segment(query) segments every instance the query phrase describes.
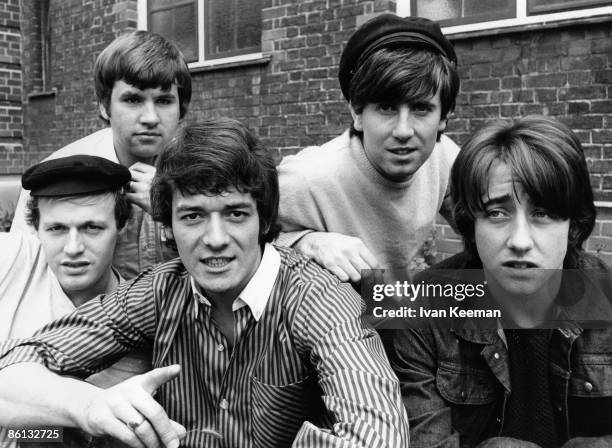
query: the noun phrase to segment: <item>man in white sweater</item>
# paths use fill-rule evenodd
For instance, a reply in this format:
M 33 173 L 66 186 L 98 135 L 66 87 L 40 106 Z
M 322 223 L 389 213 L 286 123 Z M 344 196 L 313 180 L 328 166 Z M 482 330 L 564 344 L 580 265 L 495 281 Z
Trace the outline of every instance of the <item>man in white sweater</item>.
M 402 18 L 385 13 L 365 23 L 350 38 L 341 56 L 339 76 L 342 91 L 348 102 L 353 121 L 351 129 L 320 147 L 307 148 L 296 155 L 286 157 L 279 166 L 281 235 L 277 242 L 294 247 L 333 272 L 342 280 L 361 281 L 361 270 L 380 268 L 403 270 L 407 268 L 431 232 L 438 212 L 448 219 L 451 211 L 447 203 L 449 170 L 460 148 L 442 133 L 446 127 L 448 115 L 453 109 L 459 85 L 454 49 L 437 24 L 426 19 L 413 17 Z

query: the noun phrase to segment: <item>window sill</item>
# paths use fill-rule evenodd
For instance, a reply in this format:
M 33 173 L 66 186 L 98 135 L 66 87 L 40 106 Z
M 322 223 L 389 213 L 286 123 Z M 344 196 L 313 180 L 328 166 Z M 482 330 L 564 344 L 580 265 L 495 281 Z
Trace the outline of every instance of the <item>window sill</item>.
M 209 71 L 222 70 L 232 68 L 256 65 L 266 65 L 271 61 L 272 56 L 268 54 L 257 53 L 252 55 L 247 55 L 208 61 L 193 63 L 189 64 L 190 73 L 208 72 Z
M 57 89 L 53 88 L 53 89 L 45 91 L 33 91 L 27 94 L 27 98 L 30 99 L 35 99 L 49 97 L 55 96 L 57 93 Z
M 487 29 L 482 29 L 478 30 L 453 33 L 443 30 L 447 38 L 452 41 L 456 41 L 480 37 L 495 36 L 539 30 L 556 29 L 571 26 L 577 26 L 603 23 L 612 21 L 612 14 L 603 14 L 605 15 L 577 18 L 573 18 L 555 21 L 542 21 L 534 23 L 513 25 L 504 27 L 494 27 Z

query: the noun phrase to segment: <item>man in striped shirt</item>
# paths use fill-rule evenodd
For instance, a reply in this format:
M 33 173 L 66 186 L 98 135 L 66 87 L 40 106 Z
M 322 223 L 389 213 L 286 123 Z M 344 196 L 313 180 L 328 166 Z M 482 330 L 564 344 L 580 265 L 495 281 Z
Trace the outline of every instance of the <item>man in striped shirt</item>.
M 362 303 L 351 288 L 317 265 L 287 249 L 274 247 L 269 243 L 277 235 L 278 183 L 273 159 L 245 126 L 227 118 L 186 126 L 173 144 L 160 155 L 151 194 L 153 215 L 172 231 L 168 238 L 176 244 L 180 258 L 146 271 L 111 294 L 95 299 L 68 316 L 47 326 L 31 339 L 8 342 L 0 348 L 0 425 L 15 427 L 36 424 L 77 426 L 95 435 L 108 434 L 133 447 L 178 447 L 180 438 L 182 446 L 255 447 L 297 446 L 338 447 L 404 447 L 408 445 L 407 419 L 400 398 L 398 382 L 390 368 L 378 336 L 361 322 Z M 126 352 L 143 346 L 151 349 L 155 369 L 105 391 L 55 373 L 84 377 L 102 368 Z M 156 401 L 150 397 L 157 390 Z

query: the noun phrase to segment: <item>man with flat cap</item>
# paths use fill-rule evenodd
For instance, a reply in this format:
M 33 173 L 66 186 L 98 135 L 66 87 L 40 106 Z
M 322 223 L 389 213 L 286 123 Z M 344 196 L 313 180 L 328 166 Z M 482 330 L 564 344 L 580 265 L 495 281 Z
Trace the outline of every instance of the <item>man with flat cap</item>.
M 27 220 L 36 230 L 36 236 L 26 232 L 0 233 L 0 246 L 3 250 L 0 262 L 0 341 L 28 337 L 45 324 L 71 312 L 78 306 L 100 294 L 112 292 L 123 279 L 111 265 L 115 244 L 131 213 L 131 206 L 124 194 L 124 187 L 130 179 L 130 171 L 123 166 L 96 156 L 79 155 L 46 161 L 30 167 L 22 176 L 22 186 L 31 191 L 31 197 L 27 204 Z M 124 358 L 108 369 L 89 378 L 90 382 L 101 387 L 109 387 L 133 375 L 142 373 L 150 368 L 149 356 L 134 354 Z M 0 445 L 4 447 L 7 442 L 5 430 L 0 427 Z
M 363 24 L 350 38 L 340 59 L 339 78 L 341 89 L 348 102 L 353 121 L 350 129 L 320 147 L 308 147 L 296 155 L 284 158 L 279 167 L 280 197 L 280 220 L 283 232 L 278 243 L 292 246 L 335 273 L 342 280 L 360 281 L 362 269 L 385 268 L 402 271 L 410 266 L 415 256 L 432 231 L 438 210 L 444 217 L 450 217 L 447 192 L 450 169 L 458 151 L 457 145 L 442 134 L 446 127 L 448 116 L 453 110 L 459 86 L 455 51 L 436 23 L 423 18 L 383 14 Z

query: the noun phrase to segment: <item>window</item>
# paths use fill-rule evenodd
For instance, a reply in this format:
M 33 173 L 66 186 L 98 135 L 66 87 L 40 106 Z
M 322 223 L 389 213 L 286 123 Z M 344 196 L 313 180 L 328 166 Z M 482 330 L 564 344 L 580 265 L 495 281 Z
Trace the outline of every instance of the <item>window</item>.
M 261 0 L 139 0 L 139 27 L 158 33 L 174 41 L 184 54 L 191 67 L 195 67 L 256 58 L 261 57 Z
M 528 24 L 539 23 L 604 15 L 612 15 L 612 0 L 398 0 L 397 13 L 403 16 L 412 15 L 425 17 L 438 21 L 444 30 L 448 34 L 494 28 L 500 28 Z

